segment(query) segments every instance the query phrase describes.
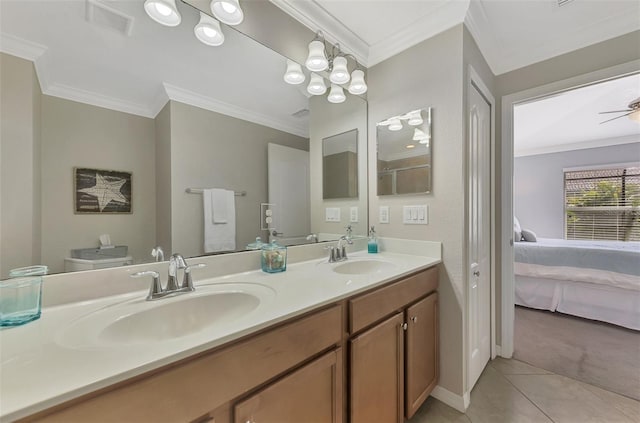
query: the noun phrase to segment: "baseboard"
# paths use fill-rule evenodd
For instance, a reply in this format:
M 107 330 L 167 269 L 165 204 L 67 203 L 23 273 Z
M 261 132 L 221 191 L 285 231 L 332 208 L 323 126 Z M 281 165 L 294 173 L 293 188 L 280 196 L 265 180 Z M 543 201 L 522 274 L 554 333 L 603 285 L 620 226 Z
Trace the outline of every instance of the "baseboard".
M 468 391 L 462 396 L 454 393 L 446 389 L 439 385 L 437 385 L 432 392 L 431 395 L 435 398 L 460 412 L 465 413 L 470 403 L 470 395 Z

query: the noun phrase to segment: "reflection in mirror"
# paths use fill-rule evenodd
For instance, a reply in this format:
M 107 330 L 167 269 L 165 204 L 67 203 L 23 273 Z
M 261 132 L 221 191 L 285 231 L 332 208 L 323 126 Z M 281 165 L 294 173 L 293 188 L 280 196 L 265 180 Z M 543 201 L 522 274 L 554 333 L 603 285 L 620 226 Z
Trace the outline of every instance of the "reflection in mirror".
M 353 130 L 329 137 L 323 139 L 323 199 L 352 198 L 358 198 L 358 176 L 357 147 L 358 133 L 357 128 Z
M 286 58 L 223 24 L 224 44 L 216 48 L 201 44 L 192 32 L 201 15 L 185 3 L 177 3 L 183 20 L 180 26 L 167 29 L 146 16 L 142 2 L 109 1 L 109 7 L 89 12 L 86 8 L 101 7 L 102 2 L 0 1 L 2 96 L 1 101 L 1 179 L 0 278 L 6 278 L 10 269 L 35 264 L 47 264 L 52 273 L 65 271 L 65 259 L 72 258 L 72 250 L 87 249 L 78 259 L 90 269 L 114 263 L 97 262 L 117 250 L 99 249 L 101 235 L 108 235 L 113 246 L 126 246 L 126 259 L 136 264 L 152 261 L 151 250 L 160 245 L 166 257 L 177 251 L 187 258 L 204 254 L 204 200 L 200 188 L 219 188 L 245 194 L 233 197 L 235 224 L 224 240 L 231 241 L 216 252 L 242 251 L 259 236 L 265 242 L 273 231 L 282 233 L 282 227 L 264 226 L 261 203 L 269 203 L 267 151 L 269 144 L 291 148 L 308 156 L 309 203 L 304 211 L 275 204 L 273 211 L 283 221 L 290 214 L 305 215 L 306 226 L 295 233 L 282 234 L 290 244 L 305 242 L 312 231 L 322 240 L 344 232 L 345 221 L 327 226 L 323 215 L 312 215 L 312 207 L 322 208 L 322 191 L 314 189 L 314 175 L 320 178 L 322 151 L 312 147 L 311 120 L 314 134 L 324 137 L 356 127 L 366 135 L 366 102 L 358 97 L 359 114 L 322 110 L 317 117 L 304 88 L 281 83 Z M 73 167 L 131 173 L 131 214 L 74 214 Z M 358 205 L 363 230 L 354 233 L 366 234 L 366 203 Z M 333 122 L 342 119 L 347 128 L 337 130 Z
M 431 133 L 431 120 L 432 108 L 415 110 L 401 115 L 391 117 L 377 124 L 377 195 L 387 195 L 425 193 L 431 192 L 431 173 L 432 159 L 431 148 L 432 144 Z

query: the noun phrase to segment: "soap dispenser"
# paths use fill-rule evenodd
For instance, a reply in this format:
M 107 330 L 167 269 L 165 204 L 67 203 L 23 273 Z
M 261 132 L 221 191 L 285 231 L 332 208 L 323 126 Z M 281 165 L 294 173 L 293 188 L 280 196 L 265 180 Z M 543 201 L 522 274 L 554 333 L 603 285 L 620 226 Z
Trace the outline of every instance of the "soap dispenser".
M 376 235 L 374 226 L 371 226 L 369 231 L 368 244 L 368 253 L 378 253 L 378 241 Z

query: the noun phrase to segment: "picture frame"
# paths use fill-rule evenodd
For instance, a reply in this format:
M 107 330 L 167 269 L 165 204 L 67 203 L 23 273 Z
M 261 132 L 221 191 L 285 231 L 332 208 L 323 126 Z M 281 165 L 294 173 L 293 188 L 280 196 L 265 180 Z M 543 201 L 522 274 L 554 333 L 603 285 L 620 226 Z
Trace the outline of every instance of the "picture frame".
M 73 172 L 73 178 L 74 184 L 73 189 L 74 197 L 73 202 L 74 214 L 132 214 L 132 173 L 124 171 L 97 169 L 80 167 L 74 167 Z

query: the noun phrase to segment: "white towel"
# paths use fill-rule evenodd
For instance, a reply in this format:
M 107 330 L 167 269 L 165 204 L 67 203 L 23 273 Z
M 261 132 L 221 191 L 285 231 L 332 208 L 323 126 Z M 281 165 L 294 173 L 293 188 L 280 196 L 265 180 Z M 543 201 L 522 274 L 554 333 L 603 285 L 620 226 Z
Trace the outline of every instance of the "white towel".
M 204 253 L 230 251 L 235 251 L 236 247 L 235 239 L 236 235 L 235 200 L 235 191 L 214 189 L 203 189 L 203 195 L 204 217 Z M 222 219 L 227 223 L 214 223 Z M 218 218 L 216 218 L 216 210 L 218 214 Z M 218 197 L 214 203 L 215 196 Z M 222 195 L 216 193 L 220 191 Z
M 211 201 L 213 218 L 212 223 L 217 224 L 221 224 L 228 223 L 228 214 L 229 202 L 234 203 L 235 199 L 234 198 L 233 191 L 230 191 L 222 189 L 211 189 Z M 229 193 L 232 193 L 231 197 L 229 197 Z

